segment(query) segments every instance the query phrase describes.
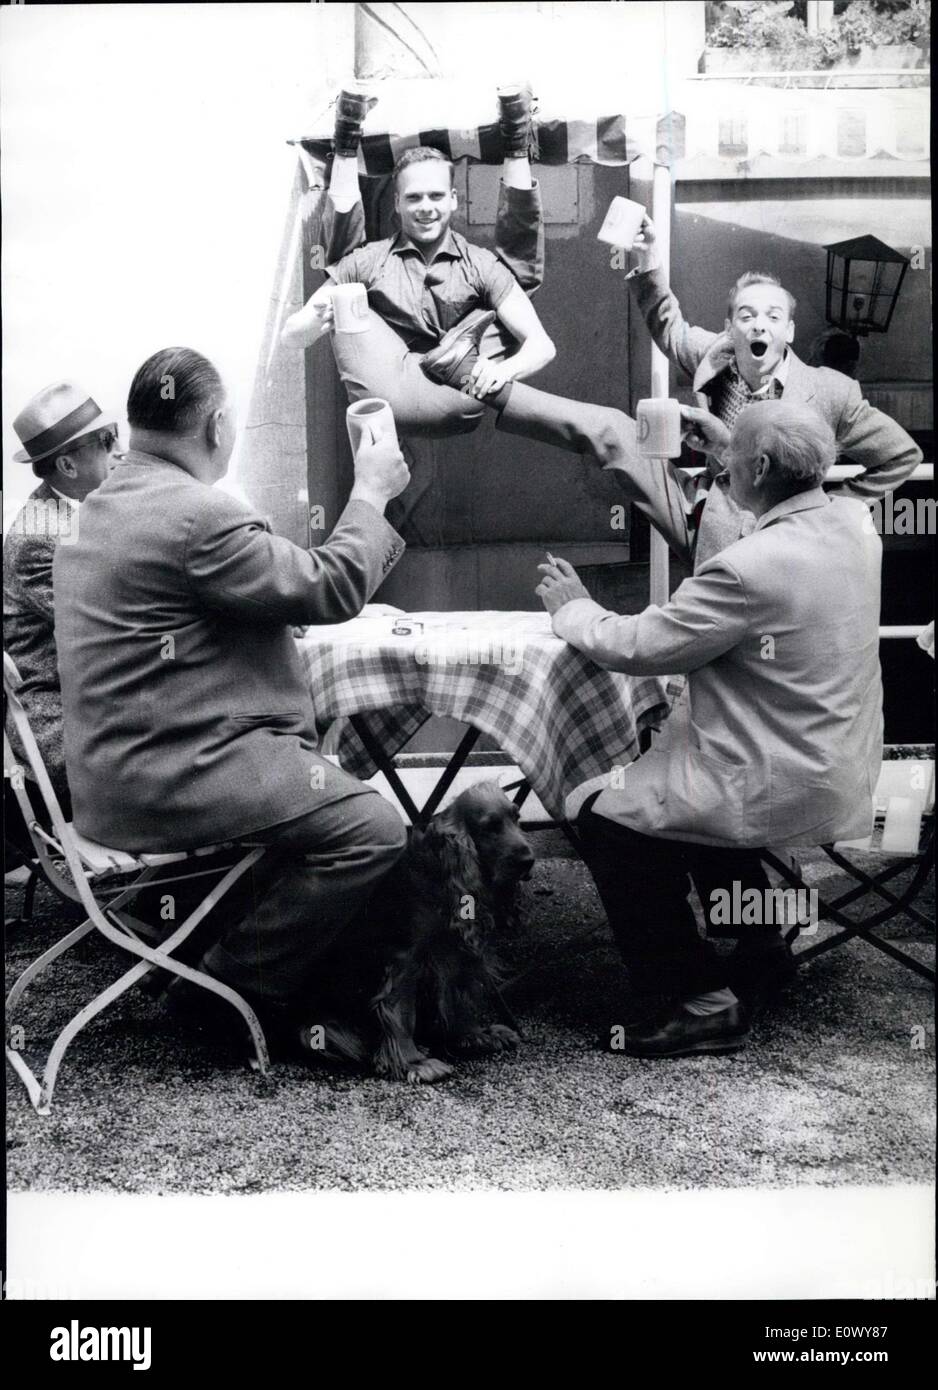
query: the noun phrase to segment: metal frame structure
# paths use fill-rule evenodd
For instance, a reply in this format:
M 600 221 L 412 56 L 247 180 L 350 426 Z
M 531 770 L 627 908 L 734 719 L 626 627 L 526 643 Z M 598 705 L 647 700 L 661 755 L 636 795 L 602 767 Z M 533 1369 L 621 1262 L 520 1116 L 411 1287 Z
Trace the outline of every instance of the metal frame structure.
M 18 693 L 22 681 L 12 659 L 4 652 L 4 691 L 8 714 L 21 741 L 51 824 L 51 834 L 40 824 L 28 794 L 22 769 L 18 766 L 4 730 L 4 762 L 44 875 L 60 894 L 82 903 L 88 918 L 36 958 L 16 980 L 6 999 L 7 1039 L 16 1025 L 16 1011 L 24 991 L 65 953 L 95 930 L 114 946 L 137 961 L 75 1014 L 57 1036 L 38 1077 L 17 1048 L 7 1043 L 5 1055 L 25 1087 L 37 1114 L 49 1114 L 57 1076 L 65 1053 L 82 1028 L 157 967 L 189 981 L 230 1004 L 244 1020 L 254 1048 L 252 1063 L 263 1075 L 270 1069 L 265 1035 L 255 1012 L 238 993 L 210 976 L 179 961 L 173 954 L 240 878 L 260 860 L 266 847 L 245 844 L 208 846 L 191 851 L 131 854 L 101 846 L 81 836 L 64 816 Z M 154 947 L 143 940 L 140 925 L 124 918 L 118 910 L 142 888 L 210 876 L 218 880 L 184 921 Z M 231 864 L 203 869 L 205 857 L 230 851 Z M 158 876 L 164 867 L 180 865 L 180 871 L 163 878 Z

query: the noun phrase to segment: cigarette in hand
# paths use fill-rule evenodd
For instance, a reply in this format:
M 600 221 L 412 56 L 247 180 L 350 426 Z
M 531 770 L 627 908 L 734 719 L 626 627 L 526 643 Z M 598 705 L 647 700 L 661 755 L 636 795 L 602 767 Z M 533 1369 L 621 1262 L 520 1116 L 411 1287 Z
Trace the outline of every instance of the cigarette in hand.
M 550 563 L 556 566 L 557 562 L 555 558 L 549 550 L 545 551 L 546 557 L 549 563 Z

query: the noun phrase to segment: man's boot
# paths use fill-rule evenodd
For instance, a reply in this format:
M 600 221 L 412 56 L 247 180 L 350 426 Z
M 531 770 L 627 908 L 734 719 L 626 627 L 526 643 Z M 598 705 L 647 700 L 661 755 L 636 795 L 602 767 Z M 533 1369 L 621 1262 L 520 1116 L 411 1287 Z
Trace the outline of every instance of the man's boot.
M 538 150 L 536 125 L 532 118 L 536 105 L 530 85 L 526 83 L 521 85 L 517 84 L 498 88 L 499 126 L 504 158 L 537 158 Z
M 357 155 L 362 135 L 362 127 L 366 114 L 377 104 L 377 98 L 369 95 L 367 91 L 350 88 L 341 90 L 336 102 L 336 116 L 334 134 L 334 152 L 336 156 L 344 157 Z
M 464 388 L 480 354 L 480 342 L 485 332 L 496 317 L 494 311 L 477 309 L 468 313 L 462 321 L 445 334 L 438 346 L 433 349 L 421 358 L 420 365 L 425 375 L 434 382 L 460 390 Z

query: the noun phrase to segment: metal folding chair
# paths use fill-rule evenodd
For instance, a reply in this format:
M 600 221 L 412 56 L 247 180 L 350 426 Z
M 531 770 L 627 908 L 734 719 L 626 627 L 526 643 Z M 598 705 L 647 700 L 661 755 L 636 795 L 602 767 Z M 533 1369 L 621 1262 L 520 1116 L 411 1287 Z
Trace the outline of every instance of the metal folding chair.
M 18 693 L 22 681 L 12 659 L 4 652 L 4 688 L 8 717 L 15 727 L 46 810 L 51 832 L 42 826 L 30 799 L 23 768 L 17 764 L 4 727 L 4 767 L 28 829 L 42 873 L 58 893 L 81 904 L 89 916 L 33 961 L 14 983 L 6 1002 L 7 1040 L 6 1057 L 24 1084 L 37 1114 L 49 1114 L 56 1078 L 65 1052 L 85 1025 L 158 967 L 192 982 L 229 1003 L 243 1017 L 254 1047 L 253 1065 L 264 1075 L 270 1067 L 265 1035 L 254 1011 L 236 991 L 176 959 L 173 954 L 232 888 L 262 857 L 266 847 L 242 843 L 200 847 L 186 852 L 132 854 L 100 845 L 79 834 L 64 817 Z M 136 962 L 110 986 L 90 1000 L 62 1029 L 49 1052 L 40 1078 L 30 1068 L 16 1043 L 21 1027 L 16 1020 L 17 1007 L 26 988 L 77 943 L 95 930 Z M 184 882 L 202 878 L 213 880 L 209 891 L 182 923 L 161 940 L 157 931 L 152 932 L 153 945 L 144 940 L 145 927 L 119 910 L 144 887 Z M 223 855 L 222 863 L 204 868 L 205 857 Z M 170 867 L 170 876 L 159 876 Z
M 874 797 L 874 828 L 869 838 L 821 846 L 827 857 L 853 880 L 855 885 L 828 902 L 818 897 L 818 920 L 830 919 L 842 930 L 797 952 L 796 959 L 800 965 L 857 937 L 934 984 L 936 972 L 873 931 L 902 914 L 934 933 L 934 923 L 915 906 L 916 899 L 933 874 L 935 858 L 935 762 L 921 759 L 897 759 L 884 762 Z M 802 891 L 808 888 L 796 863 L 779 853 L 765 850 L 761 857 L 791 886 Z M 850 858 L 857 851 L 888 861 L 882 869 L 871 873 Z M 843 910 L 866 897 L 874 900 L 874 910 L 856 921 Z M 885 885 L 911 869 L 911 878 L 899 894 L 895 893 Z M 792 941 L 799 933 L 797 925 L 787 935 Z

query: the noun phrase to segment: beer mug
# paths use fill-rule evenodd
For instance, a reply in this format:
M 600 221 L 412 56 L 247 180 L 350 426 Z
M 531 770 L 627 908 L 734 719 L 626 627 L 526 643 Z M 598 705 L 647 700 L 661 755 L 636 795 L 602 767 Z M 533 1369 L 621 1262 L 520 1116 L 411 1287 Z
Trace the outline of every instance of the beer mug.
M 346 412 L 346 424 L 353 455 L 357 455 L 358 448 L 363 439 L 367 442 L 375 442 L 383 438 L 391 438 L 399 450 L 399 446 L 393 412 L 388 402 L 380 398 L 366 398 L 348 406 Z
M 677 400 L 653 398 L 639 401 L 636 411 L 637 437 L 641 456 L 651 458 L 677 458 L 681 455 L 682 430 L 680 405 Z
M 612 200 L 601 228 L 597 235 L 598 239 L 614 246 L 630 249 L 641 226 L 646 211 L 642 204 L 621 196 L 616 196 Z
M 368 331 L 368 305 L 366 288 L 362 283 L 335 284 L 330 292 L 334 313 L 334 330 L 343 333 L 360 333 Z

